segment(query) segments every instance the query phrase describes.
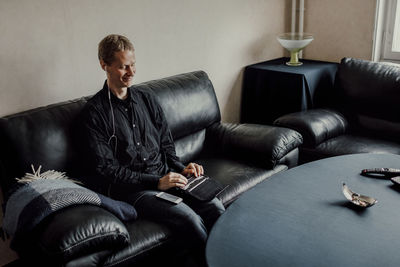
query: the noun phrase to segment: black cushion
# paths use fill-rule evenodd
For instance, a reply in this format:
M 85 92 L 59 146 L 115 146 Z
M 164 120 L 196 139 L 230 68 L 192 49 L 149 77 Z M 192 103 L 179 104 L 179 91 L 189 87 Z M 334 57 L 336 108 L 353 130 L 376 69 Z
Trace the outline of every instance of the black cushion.
M 182 162 L 187 163 L 194 160 L 199 157 L 203 150 L 206 136 L 206 129 L 203 129 L 199 131 L 188 135 L 178 139 L 174 141 L 175 145 L 176 153 Z
M 258 163 L 265 168 L 274 168 L 284 156 L 302 144 L 302 136 L 296 131 L 290 129 L 279 127 L 266 125 L 250 124 L 216 123 L 207 129 L 207 145 L 213 147 L 221 153 L 228 155 L 235 156 L 241 159 L 247 159 L 248 163 Z
M 340 135 L 345 133 L 347 129 L 347 121 L 341 114 L 336 111 L 327 109 L 312 109 L 307 111 L 288 114 L 281 117 L 274 121 L 274 125 L 291 128 L 301 133 L 303 138 L 303 142 L 305 146 L 310 146 L 312 147 L 318 145 L 326 140 Z
M 174 139 L 177 139 L 205 128 L 215 122 L 220 121 L 220 112 L 213 86 L 206 73 L 202 71 L 187 73 L 140 84 L 138 87 L 145 89 L 149 89 L 156 94 L 166 117 Z
M 363 136 L 349 135 L 340 135 L 340 136 L 330 139 L 313 148 L 308 148 L 306 147 L 302 149 L 302 154 L 310 159 L 316 159 L 348 154 L 365 153 L 385 153 L 400 154 L 400 144 L 386 140 L 375 138 Z
M 400 122 L 400 96 L 399 92 L 400 84 L 400 67 L 379 62 L 375 62 L 351 58 L 345 58 L 340 62 L 335 82 L 335 88 L 337 96 L 334 105 L 342 110 L 353 119 L 355 115 L 360 115 L 398 123 Z
M 66 208 L 56 213 L 49 217 L 39 226 L 38 230 L 39 234 L 37 242 L 41 251 L 50 258 L 61 260 L 64 262 L 80 256 L 93 253 L 99 251 L 120 248 L 129 244 L 130 240 L 130 235 L 125 225 L 114 215 L 99 207 L 90 205 L 80 205 L 74 207 Z M 30 249 L 29 247 L 24 249 Z
M 115 265 L 132 266 L 143 261 L 145 257 L 151 253 L 155 255 L 158 254 L 154 251 L 168 249 L 169 244 L 174 242 L 171 232 L 168 228 L 160 224 L 143 219 L 139 219 L 132 223 L 128 223 L 127 228 L 131 237 L 131 243 L 127 246 L 115 251 L 105 258 L 104 263 L 105 266 Z
M 86 102 L 86 98 L 82 98 L 55 104 L 11 115 L 6 117 L 0 118 L 0 145 L 3 151 L 0 155 L 0 160 L 2 163 L 1 184 L 3 192 L 7 192 L 12 185 L 15 177 L 21 177 L 27 172 L 31 171 L 31 163 L 37 168 L 42 164 L 42 171 L 50 170 L 65 171 L 73 169 L 78 158 L 78 153 L 73 144 L 73 132 L 77 117 Z
M 287 165 L 278 165 L 274 168 L 269 170 L 254 164 L 249 163 L 244 160 L 239 160 L 234 158 L 222 157 L 211 157 L 209 158 L 198 159 L 197 162 L 203 165 L 208 176 L 219 181 L 223 185 L 227 188 L 218 195 L 218 197 L 226 207 L 227 206 L 236 199 L 244 192 L 262 181 L 263 181 L 274 174 L 287 169 Z

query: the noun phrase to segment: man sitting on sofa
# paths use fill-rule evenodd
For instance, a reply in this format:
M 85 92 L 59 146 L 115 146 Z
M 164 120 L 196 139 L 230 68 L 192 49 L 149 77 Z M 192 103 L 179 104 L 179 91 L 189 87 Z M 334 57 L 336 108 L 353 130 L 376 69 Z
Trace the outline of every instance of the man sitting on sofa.
M 140 217 L 164 224 L 185 241 L 203 246 L 207 238 L 207 233 L 216 220 L 225 210 L 220 200 L 216 198 L 208 202 L 198 202 L 187 199 L 176 205 L 156 198 L 157 193 L 176 187 L 181 188 L 185 186 L 189 175 L 199 176 L 204 173 L 203 167 L 195 163 L 190 163 L 185 167 L 176 155 L 174 143 L 163 112 L 154 95 L 147 91 L 138 90 L 132 83 L 136 71 L 134 47 L 126 37 L 118 35 L 108 35 L 99 43 L 98 54 L 101 67 L 106 73 L 107 79 L 102 89 L 88 101 L 83 113 L 84 125 L 88 140 L 90 160 L 94 174 L 91 183 L 99 184 L 101 189 L 113 198 L 125 201 L 133 205 L 136 209 Z

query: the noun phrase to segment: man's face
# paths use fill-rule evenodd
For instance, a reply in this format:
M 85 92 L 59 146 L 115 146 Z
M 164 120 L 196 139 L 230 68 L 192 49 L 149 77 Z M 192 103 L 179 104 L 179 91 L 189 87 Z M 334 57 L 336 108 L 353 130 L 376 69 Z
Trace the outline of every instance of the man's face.
M 101 67 L 107 72 L 108 86 L 112 89 L 119 89 L 129 87 L 133 84 L 133 78 L 135 74 L 136 70 L 135 64 L 136 62 L 134 51 L 130 50 L 126 50 L 122 51 L 114 52 L 114 61 L 108 66 L 104 61 L 100 60 Z

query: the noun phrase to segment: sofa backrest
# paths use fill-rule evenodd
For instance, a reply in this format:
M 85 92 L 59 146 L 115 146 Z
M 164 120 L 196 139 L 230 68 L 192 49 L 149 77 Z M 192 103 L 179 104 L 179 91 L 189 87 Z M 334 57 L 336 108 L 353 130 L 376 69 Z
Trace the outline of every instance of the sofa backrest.
M 153 91 L 158 98 L 159 102 L 163 109 L 173 136 L 175 140 L 196 132 L 207 127 L 211 124 L 220 120 L 220 112 L 213 86 L 206 73 L 202 71 L 181 74 L 166 78 L 147 82 L 137 85 L 138 87 Z
M 42 164 L 42 171 L 49 170 L 67 171 L 71 166 L 77 156 L 77 152 L 72 144 L 74 140 L 73 137 L 73 131 L 75 127 L 76 118 L 86 102 L 86 98 L 82 98 L 71 101 L 68 101 L 34 109 L 0 118 L 0 159 L 1 175 L 0 180 L 3 192 L 7 192 L 15 181 L 13 178 L 22 176 L 27 172 L 32 172 L 30 165 L 33 164 L 36 170 Z
M 137 86 L 153 91 L 158 98 L 159 102 L 163 109 L 174 139 L 177 154 L 183 162 L 188 162 L 196 158 L 203 149 L 205 138 L 206 128 L 212 124 L 221 120 L 219 107 L 213 85 L 204 70 L 176 75 L 168 78 L 150 81 Z
M 335 82 L 336 104 L 350 122 L 350 126 L 362 131 L 383 132 L 388 135 L 399 140 L 400 136 L 400 67 L 390 64 L 369 61 L 349 58 L 343 58 L 339 66 Z
M 82 135 L 77 130 L 77 119 L 88 98 L 87 97 L 34 109 L 0 118 L 0 182 L 3 192 L 7 192 L 14 182 L 14 178 L 23 176 L 25 172 L 31 172 L 30 165 L 33 164 L 37 168 L 42 164 L 42 171 L 49 170 L 65 171 L 69 173 L 76 173 L 72 170 L 79 165 L 79 147 Z M 202 71 L 198 71 L 152 81 L 136 85 L 142 88 L 151 90 L 156 94 L 163 109 L 177 145 L 177 154 L 185 160 L 189 160 L 195 156 L 198 151 L 202 149 L 205 135 L 205 128 L 215 122 L 220 121 L 220 113 L 213 86 L 206 73 Z

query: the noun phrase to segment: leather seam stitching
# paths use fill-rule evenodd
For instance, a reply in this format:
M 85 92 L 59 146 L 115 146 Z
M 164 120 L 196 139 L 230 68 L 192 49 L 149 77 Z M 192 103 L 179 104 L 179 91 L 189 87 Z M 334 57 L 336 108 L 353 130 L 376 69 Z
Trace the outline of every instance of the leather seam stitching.
M 83 243 L 100 237 L 104 237 L 114 235 L 117 233 L 118 235 L 122 235 L 126 240 L 127 238 L 127 236 L 125 234 L 121 233 L 117 230 L 114 230 L 114 231 L 104 234 L 100 233 L 85 239 L 81 240 L 75 244 L 72 245 L 59 251 L 58 253 L 65 252 L 70 250 L 77 246 L 78 246 Z
M 144 250 L 142 250 L 132 255 L 128 255 L 128 256 L 120 260 L 104 266 L 114 266 L 130 259 L 137 256 L 138 255 L 146 252 L 153 249 L 154 248 L 160 246 L 166 242 L 160 242 Z

